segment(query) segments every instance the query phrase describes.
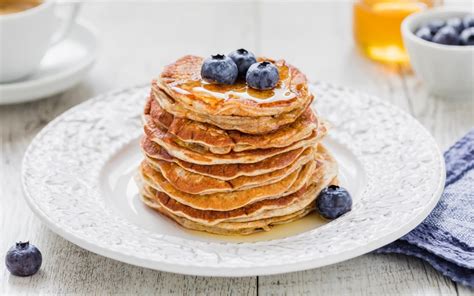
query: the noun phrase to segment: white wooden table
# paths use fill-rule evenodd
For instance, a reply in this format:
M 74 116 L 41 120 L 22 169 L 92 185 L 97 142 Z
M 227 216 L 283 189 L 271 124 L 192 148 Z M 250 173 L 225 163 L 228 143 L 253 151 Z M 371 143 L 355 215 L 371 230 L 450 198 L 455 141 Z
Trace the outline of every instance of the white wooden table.
M 15 241 L 29 240 L 41 249 L 44 259 L 43 266 L 39 274 L 28 278 L 11 277 L 2 262 L 0 268 L 0 294 L 114 293 L 227 295 L 232 294 L 254 295 L 258 294 L 365 295 L 399 294 L 408 295 L 474 295 L 473 291 L 452 282 L 418 259 L 399 255 L 367 255 L 334 265 L 318 269 L 274 276 L 238 278 L 213 278 L 177 275 L 140 268 L 102 257 L 81 249 L 51 232 L 34 216 L 25 203 L 20 183 L 20 163 L 26 147 L 35 134 L 51 120 L 72 106 L 102 92 L 148 82 L 159 73 L 162 66 L 187 53 L 207 56 L 218 52 L 225 53 L 243 47 L 262 55 L 285 58 L 305 72 L 311 80 L 323 80 L 355 88 L 375 94 L 411 113 L 431 132 L 443 151 L 474 126 L 474 100 L 460 101 L 455 98 L 436 98 L 429 95 L 419 80 L 408 70 L 384 67 L 373 63 L 360 56 L 354 48 L 351 29 L 351 2 L 280 3 L 247 1 L 243 2 L 158 3 L 104 2 L 84 4 L 81 14 L 82 19 L 97 28 L 101 36 L 102 50 L 94 68 L 81 84 L 62 94 L 34 103 L 0 107 L 1 168 L 0 173 L 0 253 L 2 257 Z

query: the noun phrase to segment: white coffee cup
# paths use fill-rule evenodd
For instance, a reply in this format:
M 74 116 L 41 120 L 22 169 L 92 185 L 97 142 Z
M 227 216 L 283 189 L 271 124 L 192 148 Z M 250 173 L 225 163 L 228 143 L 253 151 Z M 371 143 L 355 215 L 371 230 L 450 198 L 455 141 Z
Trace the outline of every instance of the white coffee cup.
M 0 15 L 0 83 L 10 82 L 24 78 L 33 73 L 38 67 L 43 57 L 49 48 L 66 37 L 75 21 L 79 8 L 79 3 L 67 3 L 72 6 L 68 17 L 61 19 L 57 17 L 55 11 L 59 5 L 52 0 L 44 0 L 41 4 L 35 7 L 15 13 Z

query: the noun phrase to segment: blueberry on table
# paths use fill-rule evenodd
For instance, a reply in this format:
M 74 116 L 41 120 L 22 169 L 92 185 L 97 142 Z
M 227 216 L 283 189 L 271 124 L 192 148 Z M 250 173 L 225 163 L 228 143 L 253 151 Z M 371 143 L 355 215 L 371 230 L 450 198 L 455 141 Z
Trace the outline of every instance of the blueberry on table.
M 459 45 L 460 43 L 460 39 L 458 34 L 455 29 L 449 26 L 442 27 L 434 36 L 432 40 L 432 41 L 439 44 L 452 45 Z
M 474 27 L 470 27 L 463 30 L 460 36 L 460 41 L 462 45 L 474 45 Z
M 232 59 L 226 56 L 221 54 L 217 54 L 205 59 L 202 65 L 201 71 L 201 75 L 203 79 L 207 81 L 212 83 L 223 84 L 234 84 L 237 78 L 238 72 L 237 66 Z
M 228 56 L 234 61 L 237 66 L 238 70 L 238 77 L 241 78 L 245 79 L 247 71 L 251 65 L 257 62 L 257 61 L 254 54 L 244 49 L 238 49 L 238 50 L 231 52 Z
M 467 28 L 474 27 L 474 15 L 472 14 L 468 15 L 466 15 L 463 19 L 463 24 L 464 28 Z
M 316 200 L 316 207 L 322 217 L 329 219 L 335 219 L 348 212 L 352 209 L 352 199 L 350 195 L 347 190 L 343 188 L 336 185 L 330 185 L 322 190 L 319 194 Z
M 9 249 L 5 258 L 6 267 L 13 275 L 20 276 L 30 276 L 36 273 L 40 269 L 42 262 L 42 256 L 40 251 L 33 245 L 29 244 L 29 242 L 19 242 L 14 246 Z
M 427 41 L 432 41 L 433 34 L 432 34 L 430 29 L 429 28 L 425 26 L 418 29 L 415 34 L 418 37 Z
M 252 88 L 260 90 L 266 90 L 271 89 L 275 87 L 279 80 L 279 73 L 277 67 L 273 64 L 267 61 L 263 61 L 265 62 L 255 63 L 251 65 L 247 72 L 246 77 L 246 81 L 248 85 Z
M 432 34 L 436 34 L 441 28 L 445 26 L 445 21 L 441 20 L 433 20 L 429 22 L 426 25 L 431 31 Z
M 459 33 L 464 29 L 464 26 L 461 18 L 455 17 L 453 18 L 451 18 L 446 21 L 446 25 L 452 27 Z

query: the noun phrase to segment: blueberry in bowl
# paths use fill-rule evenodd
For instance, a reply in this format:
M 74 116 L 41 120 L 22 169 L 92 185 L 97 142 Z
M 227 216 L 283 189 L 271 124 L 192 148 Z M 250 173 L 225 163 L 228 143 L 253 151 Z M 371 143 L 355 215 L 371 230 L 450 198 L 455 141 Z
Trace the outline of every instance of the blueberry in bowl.
M 454 28 L 458 34 L 459 33 L 462 32 L 462 31 L 464 28 L 463 22 L 461 18 L 457 17 L 452 17 L 446 21 L 446 26 L 448 26 Z
M 460 41 L 462 45 L 474 45 L 474 27 L 470 27 L 463 30 L 460 36 Z
M 201 75 L 202 79 L 208 82 L 212 83 L 221 84 L 225 84 L 230 85 L 235 83 L 238 75 L 238 67 L 232 59 L 227 56 L 221 54 L 217 54 L 205 59 L 202 65 L 201 71 Z
M 42 255 L 38 248 L 28 242 L 18 242 L 8 250 L 7 254 L 5 258 L 6 267 L 13 275 L 25 277 L 26 276 L 30 276 L 36 273 L 40 269 L 42 262 Z
M 335 185 L 330 185 L 322 190 L 319 194 L 316 200 L 316 208 L 321 216 L 327 219 L 335 219 L 348 212 L 352 209 L 352 200 L 351 196 L 347 190 L 339 186 Z
M 467 28 L 474 27 L 474 15 L 472 14 L 468 14 L 470 15 L 466 15 L 463 19 L 463 24 L 464 28 Z
M 428 27 L 433 35 L 437 33 L 440 29 L 446 25 L 446 22 L 442 20 L 436 19 L 431 21 L 426 24 L 426 27 Z
M 442 28 L 433 36 L 432 41 L 439 44 L 452 45 L 459 45 L 460 43 L 460 39 L 458 33 L 454 28 L 449 26 L 446 26 Z
M 279 80 L 279 73 L 277 68 L 272 62 L 264 61 L 259 63 L 255 63 L 251 65 L 247 72 L 246 77 L 246 81 L 248 86 L 255 89 L 260 90 L 266 90 L 274 88 L 277 84 Z
M 425 26 L 418 29 L 415 34 L 416 36 L 427 41 L 432 41 L 433 35 L 433 34 L 429 27 Z
M 257 62 L 255 55 L 251 52 L 250 52 L 245 49 L 241 48 L 228 54 L 229 57 L 234 61 L 237 66 L 238 70 L 238 77 L 242 79 L 245 79 L 247 71 L 251 65 Z

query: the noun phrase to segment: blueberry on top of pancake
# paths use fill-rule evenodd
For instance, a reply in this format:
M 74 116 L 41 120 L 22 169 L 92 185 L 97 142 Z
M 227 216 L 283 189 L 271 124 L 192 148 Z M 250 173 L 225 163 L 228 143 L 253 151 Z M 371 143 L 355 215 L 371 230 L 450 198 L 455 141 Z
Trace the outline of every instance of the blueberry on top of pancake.
M 278 70 L 275 65 L 267 61 L 262 62 L 253 64 L 248 70 L 246 78 L 247 85 L 254 89 L 262 90 L 266 90 L 273 89 L 279 81 L 279 74 Z
M 234 61 L 238 68 L 238 77 L 241 79 L 245 79 L 248 70 L 251 65 L 257 62 L 255 55 L 251 52 L 250 52 L 245 49 L 242 48 L 232 52 L 227 55 Z
M 217 54 L 210 57 L 204 60 L 201 69 L 201 75 L 202 79 L 206 81 L 211 83 L 226 84 L 232 84 L 236 81 L 238 74 L 238 70 L 237 66 L 234 61 L 230 58 L 226 56 L 221 54 Z

